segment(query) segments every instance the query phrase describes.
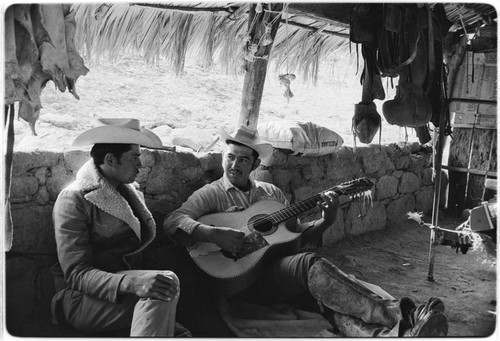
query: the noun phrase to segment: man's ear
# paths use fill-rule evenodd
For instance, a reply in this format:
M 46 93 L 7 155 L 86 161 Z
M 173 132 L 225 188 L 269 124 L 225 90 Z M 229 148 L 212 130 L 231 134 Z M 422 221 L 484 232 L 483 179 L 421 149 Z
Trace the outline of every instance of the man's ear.
M 107 153 L 104 158 L 104 163 L 109 166 L 113 166 L 114 165 L 116 160 L 115 156 L 111 153 Z
M 258 157 L 254 162 L 254 164 L 252 168 L 252 172 L 253 171 L 260 165 L 261 161 L 260 157 L 259 159 Z

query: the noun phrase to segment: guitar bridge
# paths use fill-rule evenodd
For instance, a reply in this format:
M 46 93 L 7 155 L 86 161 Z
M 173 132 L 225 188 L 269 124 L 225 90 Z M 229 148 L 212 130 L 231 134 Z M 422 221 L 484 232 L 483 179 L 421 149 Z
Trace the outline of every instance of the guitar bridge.
M 265 240 L 263 236 L 258 233 L 250 233 L 245 237 L 244 242 L 244 243 L 241 249 L 236 255 L 237 259 L 241 258 L 258 250 L 269 245 L 269 243 Z

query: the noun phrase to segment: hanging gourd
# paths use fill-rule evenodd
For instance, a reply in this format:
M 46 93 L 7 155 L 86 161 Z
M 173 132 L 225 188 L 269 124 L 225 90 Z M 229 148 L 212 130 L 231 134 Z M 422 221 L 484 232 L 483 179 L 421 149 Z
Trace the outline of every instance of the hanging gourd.
M 283 95 L 288 100 L 294 96 L 290 89 L 291 81 L 295 80 L 296 76 L 293 74 L 281 74 L 283 75 L 279 75 L 279 80 L 281 85 L 285 87 L 285 91 Z
M 364 75 L 362 84 L 363 88 L 362 97 L 362 101 L 355 105 L 355 112 L 352 121 L 352 131 L 355 139 L 358 138 L 361 143 L 367 144 L 371 143 L 375 135 L 381 127 L 381 117 L 377 111 L 375 103 L 373 101 L 373 94 L 372 90 L 374 82 L 371 81 L 371 77 L 369 72 L 367 64 L 365 64 L 363 75 Z

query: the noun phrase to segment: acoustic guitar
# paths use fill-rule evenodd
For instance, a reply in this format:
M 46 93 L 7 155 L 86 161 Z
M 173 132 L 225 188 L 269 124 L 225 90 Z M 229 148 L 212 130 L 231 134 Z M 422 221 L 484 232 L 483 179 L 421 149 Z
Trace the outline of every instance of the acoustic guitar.
M 322 200 L 321 193 L 332 191 L 348 199 L 352 200 L 366 196 L 374 185 L 373 181 L 367 178 L 359 178 L 333 187 L 301 201 L 288 206 L 273 200 L 265 200 L 257 202 L 243 211 L 208 214 L 199 218 L 198 221 L 207 225 L 232 228 L 245 233 L 245 241 L 241 251 L 237 254 L 231 254 L 219 247 L 215 243 L 205 242 L 199 242 L 187 247 L 190 255 L 196 264 L 206 273 L 213 278 L 232 284 L 232 288 L 225 286 L 226 290 L 237 292 L 250 285 L 256 277 L 265 259 L 278 255 L 290 254 L 296 251 L 299 246 L 301 233 L 290 232 L 285 226 L 285 222 L 317 206 L 317 202 Z

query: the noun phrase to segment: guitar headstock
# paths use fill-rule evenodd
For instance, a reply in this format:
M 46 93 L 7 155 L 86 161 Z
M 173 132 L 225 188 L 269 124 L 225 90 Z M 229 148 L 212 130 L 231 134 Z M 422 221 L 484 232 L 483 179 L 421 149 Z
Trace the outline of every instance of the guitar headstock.
M 339 195 L 355 196 L 357 194 L 361 194 L 365 192 L 369 191 L 374 187 L 374 182 L 370 179 L 363 177 L 340 184 L 329 190 L 332 190 Z

